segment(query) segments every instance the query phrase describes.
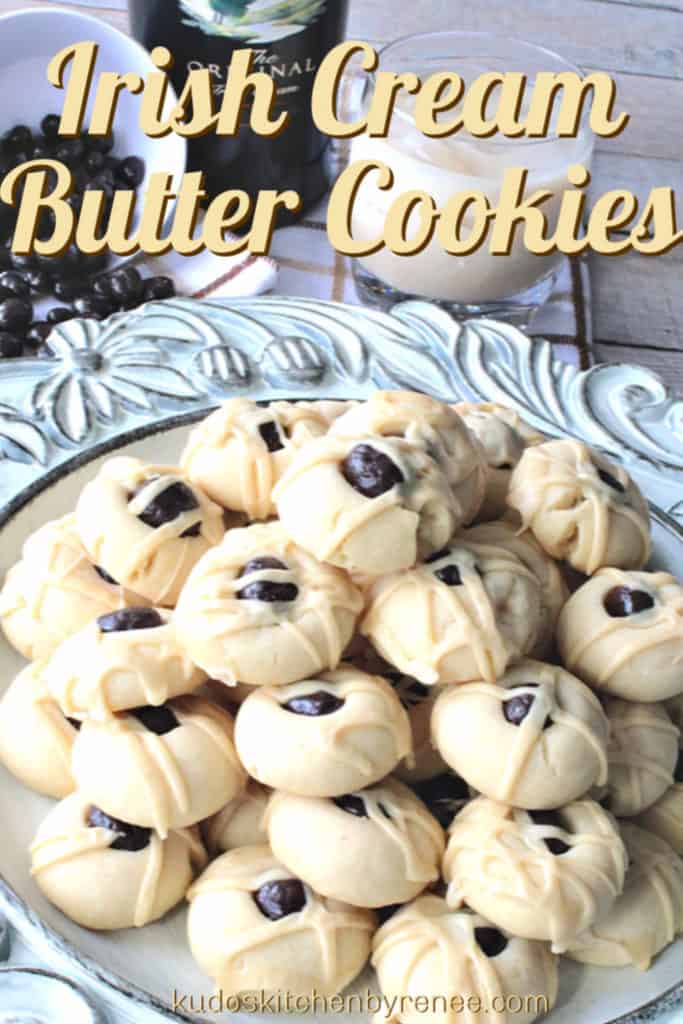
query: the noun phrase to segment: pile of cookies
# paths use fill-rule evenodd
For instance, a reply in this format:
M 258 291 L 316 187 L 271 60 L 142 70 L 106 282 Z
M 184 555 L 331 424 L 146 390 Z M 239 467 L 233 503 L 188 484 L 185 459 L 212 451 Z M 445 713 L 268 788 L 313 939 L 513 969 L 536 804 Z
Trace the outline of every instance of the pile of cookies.
M 45 896 L 73 921 L 92 929 L 142 927 L 188 899 L 190 946 L 199 966 L 225 992 L 339 993 L 372 960 L 383 995 L 402 999 L 399 1019 L 409 1024 L 425 1016 L 410 999 L 479 996 L 485 1008 L 512 995 L 526 1001 L 517 1024 L 532 1021 L 557 998 L 559 953 L 590 964 L 646 967 L 683 927 L 683 767 L 678 745 L 683 714 L 683 587 L 666 572 L 649 572 L 650 530 L 647 504 L 627 472 L 577 440 L 548 440 L 500 405 L 447 405 L 417 393 L 378 391 L 366 403 L 228 401 L 193 430 L 176 468 L 118 456 L 103 462 L 71 513 L 31 536 L 0 593 L 0 617 L 8 641 L 30 661 L 0 701 L 0 759 L 25 785 L 59 800 L 40 827 L 31 849 L 32 875 Z

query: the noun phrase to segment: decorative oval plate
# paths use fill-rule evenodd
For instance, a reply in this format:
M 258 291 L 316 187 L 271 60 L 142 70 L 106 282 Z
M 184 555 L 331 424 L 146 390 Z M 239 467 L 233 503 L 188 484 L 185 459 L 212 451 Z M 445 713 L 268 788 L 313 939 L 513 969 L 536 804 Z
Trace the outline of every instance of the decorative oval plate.
M 175 462 L 192 423 L 223 398 L 238 393 L 262 400 L 286 397 L 366 397 L 376 386 L 417 388 L 448 400 L 492 400 L 511 405 L 546 434 L 579 436 L 628 466 L 658 510 L 653 508 L 654 565 L 683 573 L 683 404 L 648 370 L 633 366 L 600 366 L 584 372 L 554 361 L 547 342 L 531 342 L 514 328 L 487 320 L 458 325 L 439 309 L 424 303 L 401 304 L 390 314 L 310 300 L 268 298 L 238 300 L 225 304 L 172 300 L 100 323 L 73 320 L 52 332 L 53 360 L 19 360 L 3 365 L 0 389 L 0 574 L 17 558 L 26 537 L 41 524 L 72 509 L 80 489 L 111 450 L 126 451 L 156 462 Z M 0 909 L 34 949 L 69 977 L 83 983 L 138 1021 L 157 1012 L 176 1020 L 215 1020 L 217 1007 L 205 1002 L 213 990 L 190 959 L 183 910 L 146 929 L 109 935 L 88 932 L 69 922 L 45 901 L 29 877 L 27 848 L 51 801 L 31 794 L 0 769 L 0 808 L 4 840 L 0 845 Z M 682 940 L 659 957 L 650 971 L 589 969 L 565 962 L 559 1002 L 550 1019 L 555 1024 L 643 1021 L 677 1004 L 683 995 Z M 0 672 L 7 681 L 20 669 L 21 659 L 0 640 Z M 373 981 L 368 971 L 353 989 L 362 993 Z

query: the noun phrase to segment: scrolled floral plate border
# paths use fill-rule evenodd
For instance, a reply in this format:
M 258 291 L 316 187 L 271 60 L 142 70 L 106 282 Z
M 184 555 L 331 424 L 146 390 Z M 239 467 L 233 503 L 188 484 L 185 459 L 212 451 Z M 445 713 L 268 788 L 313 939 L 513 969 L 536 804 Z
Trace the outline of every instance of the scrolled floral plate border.
M 182 411 L 200 411 L 237 392 L 263 400 L 295 394 L 301 397 L 363 397 L 374 387 L 419 388 L 446 400 L 492 400 L 511 405 L 546 434 L 580 436 L 625 464 L 643 484 L 651 500 L 683 524 L 683 400 L 673 396 L 663 381 L 649 370 L 633 365 L 603 364 L 584 371 L 554 360 L 550 343 L 530 339 L 510 325 L 484 320 L 458 323 L 429 303 L 409 302 L 396 306 L 390 314 L 330 302 L 272 297 L 214 302 L 175 300 L 149 304 L 136 312 L 116 315 L 105 322 L 75 320 L 56 327 L 50 338 L 54 359 L 19 359 L 1 365 L 0 375 L 0 503 L 8 502 L 39 474 L 57 468 L 77 452 L 150 420 L 158 421 Z
M 150 304 L 135 313 L 119 314 L 102 323 L 76 320 L 56 327 L 50 338 L 53 359 L 18 359 L 0 366 L 0 528 L 35 496 L 85 462 L 127 442 L 168 430 L 197 417 L 226 397 L 239 393 L 256 399 L 336 397 L 364 399 L 375 387 L 417 388 L 449 401 L 499 401 L 516 409 L 537 428 L 551 436 L 577 435 L 626 465 L 657 508 L 655 519 L 683 547 L 683 401 L 671 394 L 665 383 L 645 368 L 627 365 L 599 365 L 586 371 L 555 361 L 549 343 L 530 339 L 509 325 L 483 320 L 458 323 L 429 303 L 411 302 L 396 306 L 390 314 L 334 303 L 274 297 L 212 302 L 176 300 Z M 0 908 L 38 952 L 114 999 L 126 995 L 135 1020 L 141 1010 L 168 1012 L 158 1001 L 75 949 L 47 925 L 0 877 Z M 619 1024 L 641 1024 L 680 1004 L 683 982 L 619 1020 Z M 169 1019 L 191 1019 L 181 1013 Z M 4 925 L 0 916 L 0 948 Z

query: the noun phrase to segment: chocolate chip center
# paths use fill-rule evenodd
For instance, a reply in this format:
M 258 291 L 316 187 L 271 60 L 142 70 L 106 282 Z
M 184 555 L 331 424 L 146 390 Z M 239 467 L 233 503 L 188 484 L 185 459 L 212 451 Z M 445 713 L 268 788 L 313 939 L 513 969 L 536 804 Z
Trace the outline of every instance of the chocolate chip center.
M 255 902 L 262 914 L 271 920 L 276 921 L 301 910 L 306 904 L 306 894 L 303 884 L 297 879 L 283 879 L 265 883 L 257 891 L 252 894 Z
M 166 488 L 154 498 L 150 502 L 138 516 L 143 523 L 151 528 L 156 529 L 176 519 L 183 513 L 199 508 L 199 504 L 193 491 L 181 481 L 177 481 Z M 181 536 L 198 536 L 202 524 L 197 523 L 187 529 Z M 147 480 L 135 490 L 133 497 L 137 495 L 151 480 Z
M 164 623 L 162 617 L 156 609 L 145 607 L 129 607 L 101 616 L 96 620 L 101 632 L 107 633 L 156 628 L 161 627 Z
M 555 811 L 529 811 L 528 813 L 531 819 L 536 825 L 552 827 L 567 830 Z M 569 851 L 570 847 L 560 839 L 556 837 L 549 837 L 544 839 L 545 844 L 551 853 L 556 856 L 561 856 Z
M 83 723 L 80 720 L 67 716 L 67 720 L 72 727 L 77 731 L 80 731 Z
M 493 927 L 479 927 L 474 930 L 475 940 L 482 951 L 488 958 L 494 958 L 501 954 L 506 948 L 508 944 L 507 938 L 497 929 Z
M 179 727 L 180 723 L 171 709 L 167 705 L 162 705 L 157 707 L 151 706 L 146 706 L 135 708 L 128 713 L 136 718 L 147 730 L 161 736 L 171 732 Z
M 511 724 L 515 726 L 520 726 L 529 713 L 535 700 L 534 694 L 521 694 L 507 700 L 502 703 L 502 709 L 505 719 Z M 537 688 L 539 684 L 530 682 L 525 682 L 517 685 Z M 550 718 L 546 717 L 543 726 L 543 730 L 547 729 L 552 723 Z
M 358 817 L 368 817 L 366 806 L 363 799 L 354 795 L 349 794 L 333 798 L 333 802 L 340 810 Z
M 292 698 L 282 705 L 284 709 L 295 714 L 312 717 L 326 716 L 335 712 L 344 706 L 345 701 L 326 691 L 320 691 Z
M 545 840 L 546 845 L 551 853 L 555 856 L 561 856 L 569 851 L 570 847 L 557 837 L 551 837 Z
M 597 468 L 597 474 L 601 481 L 611 488 L 619 493 L 625 493 L 625 487 L 611 474 L 603 469 Z
M 458 566 L 452 564 L 441 567 L 434 572 L 434 576 L 443 583 L 453 587 L 462 585 L 462 577 Z
M 469 790 L 465 781 L 455 773 L 446 772 L 429 779 L 416 783 L 411 787 L 413 791 L 426 805 L 435 818 L 439 821 L 443 828 L 447 828 L 451 823 L 461 804 L 470 798 Z
M 267 447 L 269 452 L 273 453 L 283 449 L 284 445 L 280 433 L 278 426 L 275 421 L 269 421 L 260 425 L 258 429 L 260 435 Z
M 404 481 L 403 473 L 386 454 L 367 444 L 360 444 L 351 449 L 341 465 L 341 472 L 348 483 L 357 491 L 364 496 L 370 498 L 378 497 Z
M 151 837 L 151 829 L 132 825 L 107 815 L 100 809 L 94 806 L 88 812 L 87 821 L 88 827 L 95 828 L 104 828 L 116 833 L 117 837 L 110 845 L 110 849 L 131 852 L 137 852 L 143 850 L 149 845 Z
M 183 538 L 192 537 L 196 537 L 200 535 L 201 531 L 201 524 L 199 522 L 188 528 L 179 535 Z
M 434 576 L 441 582 L 448 586 L 460 586 L 463 582 L 460 567 L 454 563 L 451 563 L 441 567 L 434 572 Z M 443 549 L 425 559 L 425 564 L 430 564 L 448 557 L 451 553 L 449 549 Z M 478 575 L 482 575 L 477 565 L 474 565 L 474 570 Z
M 94 565 L 94 570 L 100 577 L 104 581 L 109 584 L 113 585 L 118 586 L 118 582 L 110 575 L 99 565 Z
M 298 596 L 298 587 L 290 582 L 277 582 L 265 580 L 261 580 L 248 584 L 236 593 L 236 597 L 240 600 L 254 600 L 268 603 L 289 602 L 295 601 Z
M 652 608 L 655 602 L 652 596 L 647 592 L 623 586 L 615 586 L 608 591 L 604 598 L 603 603 L 605 610 L 609 616 L 618 618 L 630 616 Z
M 530 711 L 535 699 L 534 695 L 530 694 L 524 694 L 509 699 L 503 702 L 502 708 L 505 719 L 511 724 L 518 726 L 524 721 Z
M 264 580 L 258 580 L 247 584 L 235 594 L 239 600 L 255 600 L 269 603 L 286 602 L 291 602 L 297 599 L 299 591 L 297 586 L 291 582 Z M 262 556 L 253 559 L 246 563 L 238 573 L 238 579 L 254 572 L 270 569 L 281 570 L 287 570 L 287 566 L 277 558 L 270 556 Z

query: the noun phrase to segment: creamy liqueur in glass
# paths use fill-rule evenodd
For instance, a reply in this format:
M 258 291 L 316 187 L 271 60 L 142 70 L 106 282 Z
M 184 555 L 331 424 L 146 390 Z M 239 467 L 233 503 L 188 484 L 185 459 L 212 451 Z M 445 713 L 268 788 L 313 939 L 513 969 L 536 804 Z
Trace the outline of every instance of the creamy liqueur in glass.
M 398 195 L 416 189 L 427 192 L 441 210 L 456 193 L 475 190 L 484 193 L 493 207 L 497 205 L 506 168 L 528 168 L 527 195 L 541 188 L 554 192 L 553 198 L 541 204 L 553 232 L 564 190 L 569 189 L 566 170 L 575 163 L 590 167 L 594 139 L 587 124 L 590 97 L 586 102 L 577 138 L 559 138 L 553 131 L 552 118 L 547 139 L 509 139 L 499 133 L 488 139 L 477 139 L 463 129 L 443 139 L 427 137 L 416 128 L 412 115 L 413 98 L 403 91 L 396 105 L 387 139 L 359 136 L 352 141 L 350 160 L 377 160 L 389 165 L 396 179 L 391 190 L 378 190 L 376 173 L 370 173 L 362 183 L 353 203 L 351 226 L 354 239 L 381 237 L 388 210 Z M 443 302 L 457 312 L 505 315 L 519 311 L 522 318 L 549 296 L 563 255 L 534 255 L 526 250 L 521 227 L 516 231 L 510 255 L 494 255 L 489 252 L 490 230 L 482 246 L 466 257 L 447 253 L 435 235 L 422 252 L 408 256 L 398 256 L 385 247 L 376 253 L 354 261 L 354 274 L 361 294 L 370 302 L 391 303 L 407 297 L 420 297 Z M 481 33 L 450 33 L 409 37 L 387 47 L 380 55 L 380 69 L 392 71 L 415 71 L 424 80 L 437 71 L 456 71 L 467 84 L 488 71 L 523 71 L 529 78 L 519 119 L 523 120 L 537 71 L 576 71 L 556 55 L 532 46 Z M 407 237 L 414 235 L 420 218 L 418 211 L 408 222 Z M 369 75 L 364 88 L 364 103 L 372 96 L 373 80 Z M 466 237 L 471 222 L 466 213 L 461 234 Z M 445 112 L 443 118 L 453 120 L 458 108 Z

